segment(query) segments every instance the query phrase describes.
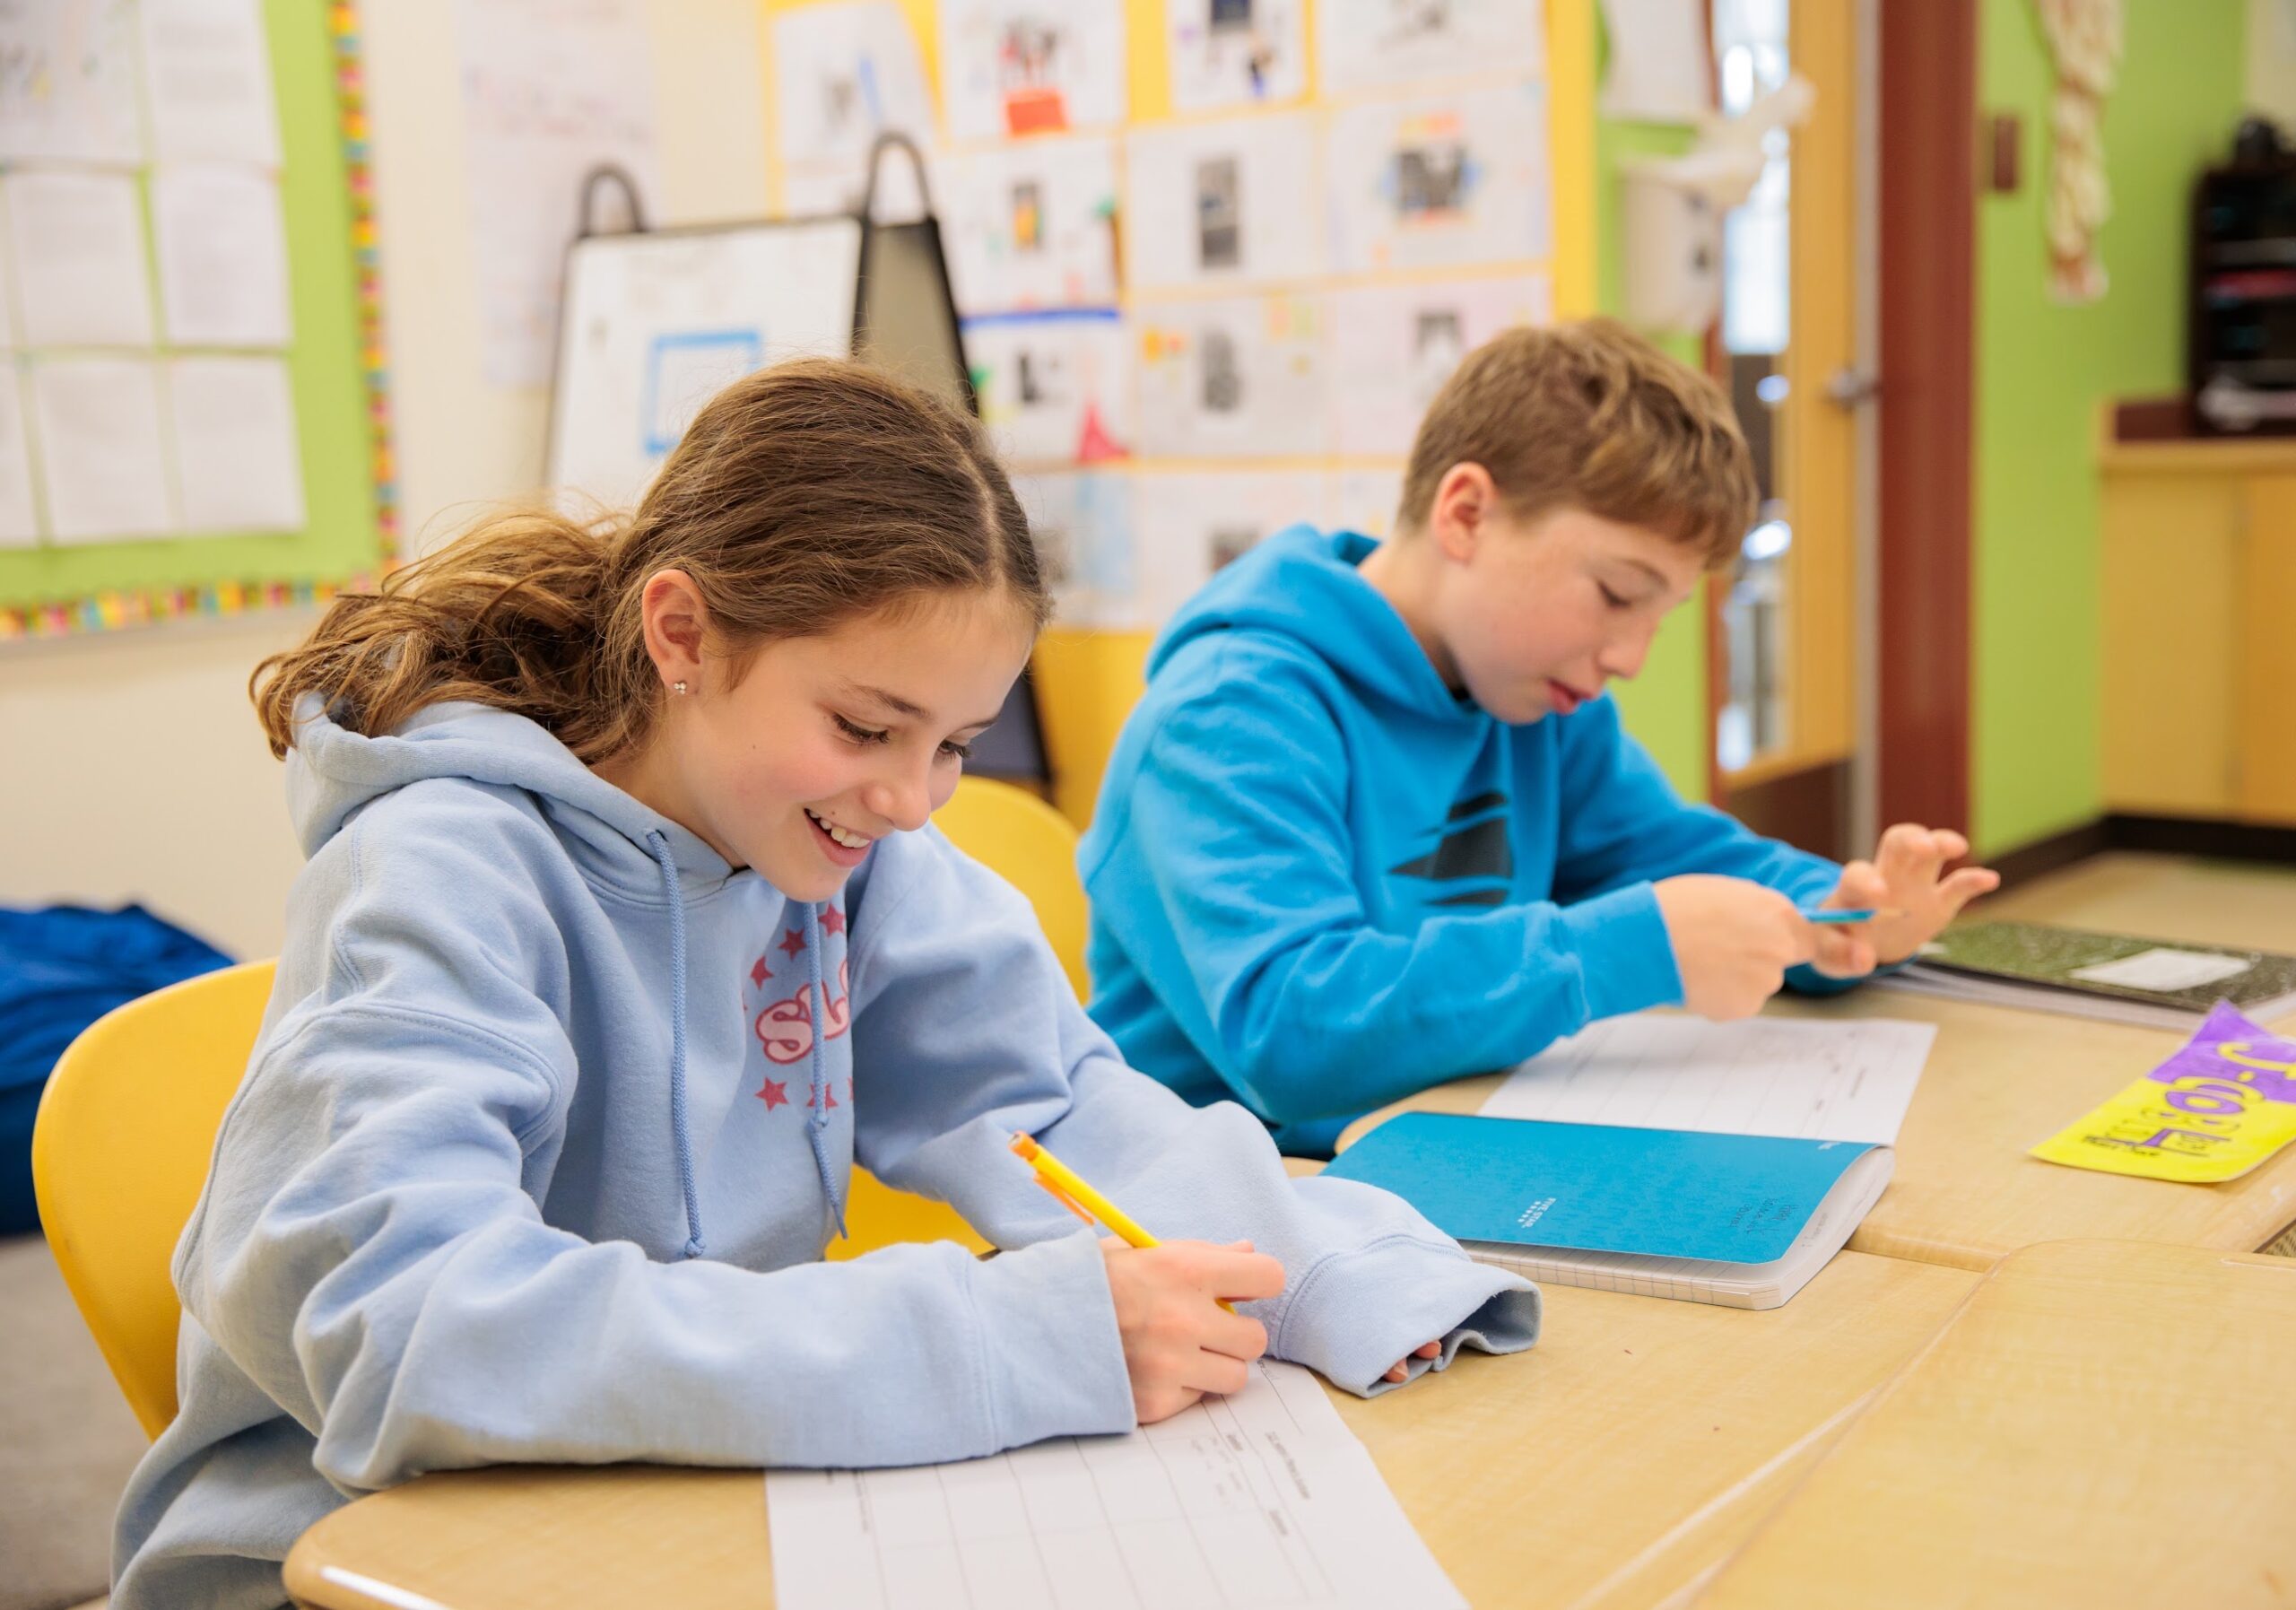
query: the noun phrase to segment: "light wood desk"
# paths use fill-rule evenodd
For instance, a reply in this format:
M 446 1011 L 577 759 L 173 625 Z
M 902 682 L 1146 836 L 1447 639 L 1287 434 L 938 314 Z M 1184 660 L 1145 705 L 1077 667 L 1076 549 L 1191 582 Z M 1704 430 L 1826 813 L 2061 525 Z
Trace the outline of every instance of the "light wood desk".
M 2296 1527 L 2289 1524 L 2286 1496 L 2296 1483 L 2296 1404 L 2286 1389 L 2291 1338 L 2296 1338 L 2296 1263 L 2148 1245 L 2081 1240 L 2034 1247 L 2004 1261 L 1941 1334 L 1842 1435 L 1697 1601 L 1713 1610 L 1778 1606 L 2286 1606 L 2296 1594 Z
M 1893 1180 L 1848 1244 L 1853 1250 L 1983 1270 L 2009 1251 L 2043 1241 L 2096 1236 L 2254 1252 L 2296 1220 L 2296 1145 L 2238 1180 L 2211 1187 L 2175 1184 L 2071 1169 L 2029 1157 L 2026 1148 L 2060 1129 L 2166 1058 L 2186 1036 L 2050 1014 L 1980 1006 L 1871 987 L 1827 999 L 1780 996 L 1764 1009 L 1771 1014 L 1808 1020 L 1883 1016 L 1935 1023 L 1938 1035 L 1900 1136 Z M 1343 1146 L 1391 1113 L 1410 1109 L 1474 1113 L 1499 1082 L 1492 1075 L 1442 1085 L 1363 1119 L 1343 1136 Z
M 1785 1308 L 1760 1313 L 1549 1286 L 1544 1336 L 1534 1351 L 1503 1359 L 1467 1354 L 1452 1370 L 1374 1401 L 1334 1397 L 1460 1590 L 1478 1607 L 1651 1606 L 1693 1582 L 1726 1557 L 1863 1403 L 1940 1325 L 1976 1283 L 1966 1272 L 1852 1255 L 1839 1258 Z M 350 1505 L 310 1529 L 294 1549 L 286 1580 L 300 1603 L 327 1610 L 487 1610 L 512 1606 L 677 1606 L 683 1610 L 758 1610 L 771 1604 L 770 1561 L 760 1475 L 632 1466 L 609 1469 L 517 1468 L 435 1475 Z

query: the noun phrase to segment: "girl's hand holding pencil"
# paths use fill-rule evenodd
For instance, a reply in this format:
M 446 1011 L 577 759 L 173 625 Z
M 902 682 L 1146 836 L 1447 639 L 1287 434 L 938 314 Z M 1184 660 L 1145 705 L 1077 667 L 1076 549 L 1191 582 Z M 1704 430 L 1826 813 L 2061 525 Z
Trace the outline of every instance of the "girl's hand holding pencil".
M 1032 1166 L 1035 1181 L 1088 1223 L 1099 1223 L 1115 1232 L 1101 1240 L 1111 1295 L 1140 1423 L 1151 1423 L 1188 1408 L 1207 1393 L 1232 1396 L 1248 1384 L 1249 1364 L 1267 1351 L 1266 1330 L 1257 1320 L 1234 1314 L 1231 1302 L 1273 1297 L 1283 1292 L 1285 1276 L 1281 1263 L 1242 1240 L 1225 1246 L 1193 1240 L 1161 1242 L 1027 1135 L 1015 1134 L 1010 1149 Z

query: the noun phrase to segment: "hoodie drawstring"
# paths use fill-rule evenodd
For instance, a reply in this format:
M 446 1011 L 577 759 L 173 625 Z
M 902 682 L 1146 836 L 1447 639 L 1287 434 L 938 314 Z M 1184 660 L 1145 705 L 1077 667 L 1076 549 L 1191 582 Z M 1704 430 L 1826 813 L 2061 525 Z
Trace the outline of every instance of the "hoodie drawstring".
M 687 944 L 682 889 L 666 837 L 658 830 L 648 830 L 645 841 L 660 871 L 671 914 L 672 1022 L 671 1116 L 689 1235 L 682 1255 L 690 1259 L 705 1256 L 707 1249 L 700 1222 L 685 1097 L 686 1068 Z M 840 1239 L 848 1234 L 828 1153 L 829 1098 L 823 1042 L 829 1033 L 829 1004 L 823 987 L 821 964 L 822 941 L 818 907 L 809 903 L 803 908 L 809 970 L 807 1011 L 814 1027 L 810 1059 L 812 1101 L 806 1133 L 831 1218 Z
M 810 1059 L 812 1101 L 806 1131 L 830 1214 L 840 1240 L 848 1234 L 827 1153 L 830 1101 L 823 1045 L 831 1031 L 829 1007 L 822 973 L 822 941 L 818 905 L 808 903 L 804 908 L 809 979 L 807 1007 L 813 1027 Z
M 685 1099 L 686 1063 L 687 947 L 682 889 L 666 837 L 658 830 L 648 830 L 645 840 L 659 868 L 671 914 L 672 1017 L 671 1115 L 689 1234 L 683 1255 L 689 1259 L 704 1256 L 706 1249 L 700 1217 Z

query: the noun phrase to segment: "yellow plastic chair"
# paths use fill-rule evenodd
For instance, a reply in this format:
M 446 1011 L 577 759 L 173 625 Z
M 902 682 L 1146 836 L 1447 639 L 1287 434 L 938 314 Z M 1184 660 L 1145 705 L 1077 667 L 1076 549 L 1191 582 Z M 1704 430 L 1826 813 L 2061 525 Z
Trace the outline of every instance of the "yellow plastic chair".
M 1074 864 L 1078 835 L 1073 824 L 1044 801 L 1013 786 L 987 779 L 966 778 L 933 820 L 959 848 L 998 873 L 1027 896 L 1064 970 L 1081 996 L 1089 989 L 1084 962 L 1088 905 Z M 848 1236 L 829 1250 L 831 1259 L 843 1259 L 892 1242 L 952 1239 L 979 1252 L 988 1246 L 951 1206 L 884 1186 L 857 1167 L 846 1211 Z
M 179 1308 L 169 1269 L 173 1249 L 200 1192 L 221 1118 L 243 1075 L 272 988 L 275 963 L 267 961 L 232 967 L 182 982 L 124 1005 L 91 1025 L 68 1047 L 50 1075 L 36 1118 L 30 1154 L 36 1197 L 48 1242 L 65 1284 L 146 1435 L 156 1436 L 177 1414 L 175 1363 Z
M 987 779 L 968 778 L 961 781 L 952 797 L 933 820 L 959 848 L 1015 885 L 1032 905 L 1039 922 L 1081 1000 L 1090 995 L 1084 955 L 1089 907 L 1075 866 L 1078 832 L 1069 820 L 1041 799 L 1011 785 Z

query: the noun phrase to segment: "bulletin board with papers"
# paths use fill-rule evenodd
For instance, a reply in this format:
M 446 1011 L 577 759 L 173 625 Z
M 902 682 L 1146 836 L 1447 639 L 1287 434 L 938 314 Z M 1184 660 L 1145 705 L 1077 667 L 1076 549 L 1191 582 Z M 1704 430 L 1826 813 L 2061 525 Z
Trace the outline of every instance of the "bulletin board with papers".
M 1275 529 L 1300 521 L 1386 533 L 1420 412 L 1465 352 L 1508 326 L 1552 318 L 1555 259 L 1547 15 L 1534 0 L 764 0 L 771 176 L 782 211 L 801 215 L 851 205 L 870 138 L 891 126 L 926 149 L 974 386 L 1053 564 L 1062 627 L 1111 634 L 1152 631 L 1218 568 Z
M 37 0 L 0 6 L 0 639 L 60 634 L 321 598 L 389 562 L 394 503 L 355 8 L 347 0 Z

